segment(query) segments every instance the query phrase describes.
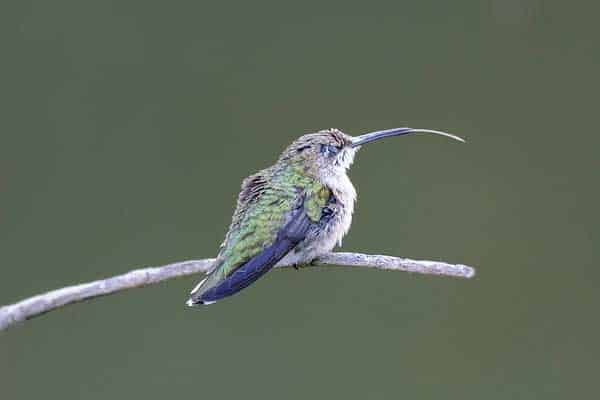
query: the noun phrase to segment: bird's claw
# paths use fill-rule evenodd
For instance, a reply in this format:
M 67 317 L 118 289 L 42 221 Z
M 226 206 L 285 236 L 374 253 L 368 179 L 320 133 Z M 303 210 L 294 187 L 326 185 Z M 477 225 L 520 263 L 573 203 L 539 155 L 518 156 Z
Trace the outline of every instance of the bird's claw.
M 292 264 L 292 266 L 295 270 L 299 270 L 303 267 L 308 266 L 317 266 L 318 264 L 318 262 L 316 258 L 304 263 L 296 263 Z

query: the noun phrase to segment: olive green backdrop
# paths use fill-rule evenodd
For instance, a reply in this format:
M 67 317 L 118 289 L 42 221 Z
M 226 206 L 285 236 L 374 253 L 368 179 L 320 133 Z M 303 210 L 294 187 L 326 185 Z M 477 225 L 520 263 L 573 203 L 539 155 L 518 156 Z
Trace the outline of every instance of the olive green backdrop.
M 466 146 L 434 136 L 403 137 L 370 146 L 361 151 L 350 174 L 359 192 L 358 208 L 343 249 L 463 263 L 478 267 L 478 277 L 469 281 L 366 270 L 292 271 L 272 273 L 237 296 L 205 309 L 191 310 L 183 306 L 195 276 L 67 307 L 0 334 L 0 396 L 4 399 L 317 399 L 556 399 L 593 397 L 597 387 L 600 323 L 598 319 L 598 179 L 599 6 L 538 0 L 365 2 L 55 1 L 3 2 L 0 17 L 0 305 L 68 284 L 119 274 L 136 267 L 214 256 L 227 228 L 242 177 L 272 163 L 284 147 L 300 134 L 334 126 L 352 134 L 402 125 L 447 130 L 468 138 Z

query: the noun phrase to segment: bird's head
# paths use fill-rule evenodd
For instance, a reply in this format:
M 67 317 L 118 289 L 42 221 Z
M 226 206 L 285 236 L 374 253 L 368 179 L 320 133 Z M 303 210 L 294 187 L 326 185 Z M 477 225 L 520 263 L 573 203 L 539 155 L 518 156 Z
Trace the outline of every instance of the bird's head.
M 307 173 L 311 173 L 317 176 L 343 174 L 352 165 L 356 151 L 364 145 L 387 137 L 405 135 L 415 133 L 427 133 L 445 136 L 463 142 L 463 138 L 444 132 L 424 129 L 406 128 L 396 128 L 372 132 L 357 136 L 350 136 L 339 130 L 333 128 L 314 133 L 306 134 L 297 139 L 284 151 L 279 160 L 280 162 L 296 164 L 302 166 Z

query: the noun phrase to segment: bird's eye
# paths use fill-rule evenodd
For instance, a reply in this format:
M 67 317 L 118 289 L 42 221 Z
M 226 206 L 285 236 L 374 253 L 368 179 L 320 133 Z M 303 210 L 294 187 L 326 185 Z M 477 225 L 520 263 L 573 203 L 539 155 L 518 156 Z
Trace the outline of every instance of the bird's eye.
M 340 150 L 338 147 L 331 145 L 326 144 L 322 144 L 320 148 L 320 152 L 329 155 L 336 155 L 339 151 Z

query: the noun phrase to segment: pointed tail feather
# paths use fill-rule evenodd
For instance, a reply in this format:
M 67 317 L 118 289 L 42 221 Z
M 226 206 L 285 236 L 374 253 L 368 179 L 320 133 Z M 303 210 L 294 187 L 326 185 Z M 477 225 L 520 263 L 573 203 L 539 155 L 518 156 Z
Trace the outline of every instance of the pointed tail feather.
M 196 305 L 207 304 L 211 304 L 215 302 L 206 302 L 202 301 L 200 292 L 199 291 L 202 286 L 206 281 L 208 277 L 207 277 L 203 279 L 191 290 L 189 299 L 186 301 L 186 305 L 192 307 Z

